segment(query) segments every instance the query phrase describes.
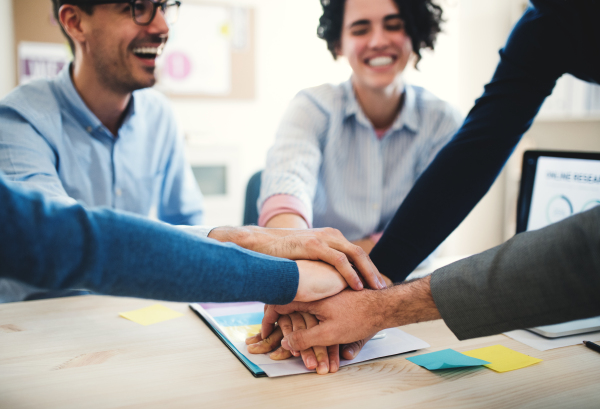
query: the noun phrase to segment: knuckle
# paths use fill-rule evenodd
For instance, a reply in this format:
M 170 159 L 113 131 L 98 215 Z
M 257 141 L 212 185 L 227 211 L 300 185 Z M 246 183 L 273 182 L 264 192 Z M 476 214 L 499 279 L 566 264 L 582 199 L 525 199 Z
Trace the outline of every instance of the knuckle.
M 311 248 L 317 248 L 322 246 L 322 243 L 320 239 L 316 237 L 313 236 L 313 237 L 308 238 L 305 245 Z
M 341 253 L 340 253 L 336 256 L 336 260 L 335 260 L 337 264 L 344 264 L 348 263 L 348 258 L 345 254 Z
M 298 332 L 293 334 L 292 333 L 291 339 L 293 342 L 293 347 L 298 350 L 303 350 L 307 349 L 305 338 L 305 336 L 303 332 Z
M 284 322 L 284 323 L 280 325 L 280 326 L 284 333 L 291 332 L 292 332 L 293 328 L 291 322 Z
M 352 253 L 355 257 L 359 258 L 363 258 L 367 257 L 367 253 L 359 246 L 354 246 L 353 250 L 352 248 Z

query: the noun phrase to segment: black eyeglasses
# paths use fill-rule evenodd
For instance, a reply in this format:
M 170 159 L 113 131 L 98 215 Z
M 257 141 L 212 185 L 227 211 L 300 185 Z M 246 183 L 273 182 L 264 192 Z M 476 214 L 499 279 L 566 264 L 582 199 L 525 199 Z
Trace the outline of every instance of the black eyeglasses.
M 172 0 L 161 1 L 145 0 L 91 0 L 87 1 L 83 0 L 79 1 L 75 0 L 76 1 L 67 1 L 66 4 L 79 5 L 121 4 L 130 4 L 132 16 L 135 23 L 143 26 L 151 24 L 156 14 L 157 9 L 160 8 L 168 25 L 172 25 L 176 23 L 179 13 L 180 1 Z

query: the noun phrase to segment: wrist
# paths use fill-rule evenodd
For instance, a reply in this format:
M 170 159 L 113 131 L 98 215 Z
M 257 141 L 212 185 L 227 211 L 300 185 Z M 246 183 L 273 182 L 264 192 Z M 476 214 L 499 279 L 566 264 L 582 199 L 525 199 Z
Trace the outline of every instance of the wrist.
M 240 227 L 222 226 L 214 229 L 209 233 L 208 237 L 217 240 L 221 242 L 231 242 L 240 246 L 247 249 L 250 249 L 253 233 L 251 227 Z
M 431 292 L 430 283 L 431 276 L 428 276 L 421 279 L 395 286 L 389 289 L 381 291 L 384 298 L 381 303 L 385 328 L 401 326 L 420 322 L 433 320 L 441 318 L 440 314 L 435 303 Z

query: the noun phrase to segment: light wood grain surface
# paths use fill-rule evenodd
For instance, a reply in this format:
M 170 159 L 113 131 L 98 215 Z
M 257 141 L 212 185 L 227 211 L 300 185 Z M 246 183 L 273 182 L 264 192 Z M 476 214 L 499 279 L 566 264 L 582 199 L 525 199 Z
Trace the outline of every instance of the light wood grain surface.
M 459 342 L 442 321 L 410 325 L 401 329 L 430 343 L 432 348 L 415 353 L 386 358 L 342 368 L 338 373 L 324 376 L 309 374 L 271 379 L 265 378 L 255 379 L 185 304 L 160 302 L 186 316 L 146 327 L 119 317 L 118 313 L 152 305 L 156 301 L 102 296 L 84 296 L 69 298 L 0 305 L 0 408 L 206 408 L 219 407 L 244 408 L 320 408 L 324 407 L 359 408 L 417 407 L 422 408 L 600 408 L 600 354 L 581 346 L 576 346 L 541 352 L 501 335 Z M 497 373 L 484 367 L 431 372 L 406 360 L 407 356 L 448 348 L 463 351 L 498 344 L 545 360 L 537 365 L 507 373 Z

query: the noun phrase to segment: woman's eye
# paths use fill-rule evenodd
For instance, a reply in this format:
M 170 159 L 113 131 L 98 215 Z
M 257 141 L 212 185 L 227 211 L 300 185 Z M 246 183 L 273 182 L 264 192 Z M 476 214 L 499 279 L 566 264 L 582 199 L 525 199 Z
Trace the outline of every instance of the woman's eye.
M 366 34 L 368 30 L 366 29 L 360 29 L 358 30 L 353 30 L 351 33 L 352 35 L 357 36 L 365 35 Z
M 397 24 L 390 24 L 386 25 L 386 29 L 390 31 L 399 31 L 403 30 L 404 26 L 403 24 L 399 23 Z

